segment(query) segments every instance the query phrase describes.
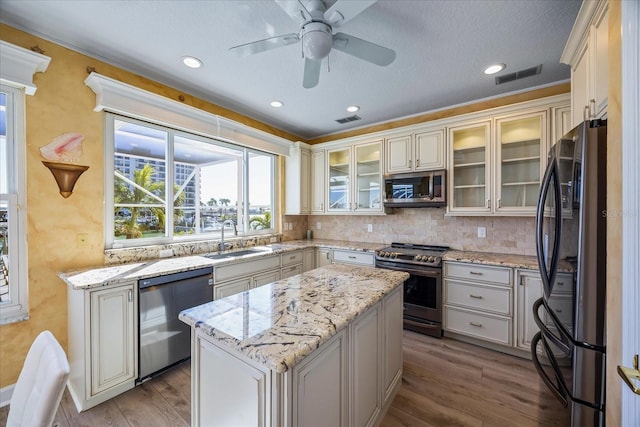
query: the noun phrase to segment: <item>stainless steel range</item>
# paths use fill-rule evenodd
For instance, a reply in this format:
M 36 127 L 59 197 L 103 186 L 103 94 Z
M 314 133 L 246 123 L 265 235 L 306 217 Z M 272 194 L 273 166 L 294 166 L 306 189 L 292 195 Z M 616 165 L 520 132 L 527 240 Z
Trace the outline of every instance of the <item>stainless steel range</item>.
M 450 248 L 443 246 L 437 246 L 402 243 L 393 243 L 389 246 L 376 251 L 376 267 L 407 272 L 411 275 L 404 285 L 404 328 L 440 338 L 442 334 L 442 255 Z

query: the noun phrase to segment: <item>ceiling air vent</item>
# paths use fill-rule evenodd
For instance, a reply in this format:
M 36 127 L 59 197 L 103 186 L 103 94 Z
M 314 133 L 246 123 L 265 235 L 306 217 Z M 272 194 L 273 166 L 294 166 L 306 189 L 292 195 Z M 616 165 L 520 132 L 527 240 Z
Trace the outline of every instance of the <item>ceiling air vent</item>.
M 541 73 L 542 65 L 541 63 L 540 65 L 526 69 L 518 71 L 508 74 L 500 76 L 495 77 L 495 84 L 497 85 L 524 78 L 536 75 Z
M 351 116 L 335 120 L 337 122 L 341 124 L 344 124 L 350 122 L 356 121 L 362 119 L 357 115 L 353 115 Z

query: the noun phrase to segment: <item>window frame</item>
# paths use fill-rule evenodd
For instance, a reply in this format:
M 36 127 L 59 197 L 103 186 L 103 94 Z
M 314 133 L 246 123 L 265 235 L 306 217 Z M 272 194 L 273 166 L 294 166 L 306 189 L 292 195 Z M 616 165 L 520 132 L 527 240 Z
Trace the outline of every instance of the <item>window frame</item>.
M 10 300 L 0 304 L 0 325 L 29 319 L 29 290 L 27 249 L 26 162 L 25 90 L 4 84 L 0 84 L 0 91 L 6 93 L 7 103 L 6 111 L 7 117 L 7 148 L 9 173 L 8 192 L 6 197 L 9 201 L 9 267 L 9 290 Z
M 234 143 L 172 127 L 166 124 L 133 118 L 126 115 L 105 111 L 104 119 L 105 123 L 104 147 L 105 161 L 105 179 L 104 183 L 105 205 L 105 221 L 104 225 L 105 249 L 129 248 L 176 243 L 184 243 L 208 240 L 217 240 L 222 232 L 211 232 L 178 236 L 174 235 L 173 224 L 174 209 L 172 201 L 174 196 L 173 185 L 165 186 L 166 235 L 159 237 L 128 239 L 115 239 L 115 205 L 114 201 L 115 143 L 115 121 L 119 120 L 160 130 L 167 132 L 166 163 L 165 170 L 166 182 L 174 183 L 174 140 L 177 136 L 236 150 L 243 152 L 242 169 L 239 173 L 242 178 L 241 189 L 242 197 L 238 201 L 239 205 L 237 209 L 238 219 L 242 218 L 242 226 L 238 232 L 238 236 L 250 236 L 276 233 L 277 202 L 277 196 L 276 192 L 278 187 L 277 160 L 278 155 L 241 144 Z M 249 193 L 249 158 L 250 154 L 267 155 L 270 159 L 271 184 L 270 182 L 271 228 L 256 230 L 250 228 L 249 206 L 247 200 Z

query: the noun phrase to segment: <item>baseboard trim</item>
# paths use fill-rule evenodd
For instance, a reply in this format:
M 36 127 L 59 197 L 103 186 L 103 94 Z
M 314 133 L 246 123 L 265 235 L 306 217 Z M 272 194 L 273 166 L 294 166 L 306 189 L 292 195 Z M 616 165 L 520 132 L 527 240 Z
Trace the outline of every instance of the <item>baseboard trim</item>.
M 0 389 L 0 407 L 3 407 L 9 405 L 15 386 L 15 384 L 11 384 L 11 385 L 4 387 Z

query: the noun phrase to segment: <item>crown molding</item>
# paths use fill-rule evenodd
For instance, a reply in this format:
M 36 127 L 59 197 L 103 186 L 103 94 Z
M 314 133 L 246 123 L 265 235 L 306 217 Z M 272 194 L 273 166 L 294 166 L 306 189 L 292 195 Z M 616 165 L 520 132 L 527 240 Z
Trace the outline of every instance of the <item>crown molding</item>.
M 0 39 L 0 81 L 5 84 L 25 90 L 25 94 L 34 95 L 37 89 L 36 85 L 33 82 L 33 75 L 38 72 L 45 72 L 52 58 L 17 46 Z

